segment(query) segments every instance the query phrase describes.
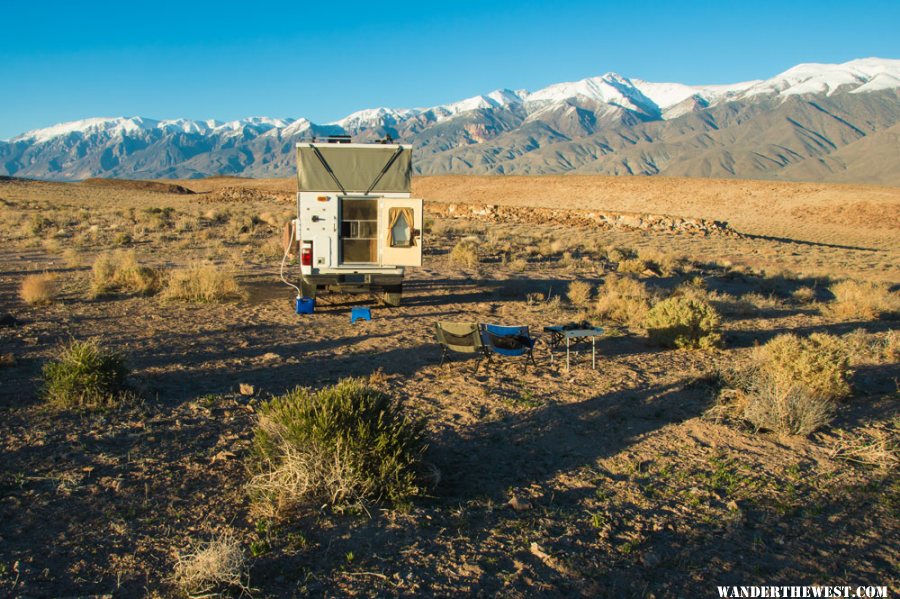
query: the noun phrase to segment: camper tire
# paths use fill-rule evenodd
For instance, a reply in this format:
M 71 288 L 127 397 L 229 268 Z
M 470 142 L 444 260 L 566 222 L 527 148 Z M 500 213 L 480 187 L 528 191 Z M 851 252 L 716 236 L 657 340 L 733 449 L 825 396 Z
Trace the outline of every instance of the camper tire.
M 402 291 L 402 286 L 397 286 L 384 289 L 383 300 L 386 305 L 392 307 L 398 307 L 401 305 Z

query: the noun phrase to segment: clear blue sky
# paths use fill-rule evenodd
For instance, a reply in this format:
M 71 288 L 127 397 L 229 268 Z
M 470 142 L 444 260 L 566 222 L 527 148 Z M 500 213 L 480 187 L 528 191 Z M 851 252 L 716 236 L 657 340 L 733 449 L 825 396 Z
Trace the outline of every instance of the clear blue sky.
M 526 1 L 414 3 L 399 0 L 360 2 L 198 2 L 161 0 L 153 2 L 35 2 L 7 2 L 0 12 L 0 140 L 27 130 L 91 116 L 130 116 L 232 119 L 246 116 L 305 117 L 317 122 L 331 121 L 358 109 L 383 105 L 395 107 L 426 106 L 460 99 L 502 87 L 535 89 L 554 83 L 611 72 L 648 80 L 693 83 L 722 83 L 769 77 L 799 62 L 841 62 L 862 57 L 900 58 L 900 0 L 873 1 L 635 2 Z

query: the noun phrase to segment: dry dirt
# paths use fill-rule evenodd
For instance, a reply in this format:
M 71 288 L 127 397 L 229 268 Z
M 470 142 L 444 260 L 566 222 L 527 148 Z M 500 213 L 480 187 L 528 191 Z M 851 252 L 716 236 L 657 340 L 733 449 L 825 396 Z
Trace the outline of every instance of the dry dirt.
M 830 584 L 900 586 L 900 487 L 895 466 L 874 467 L 839 459 L 833 452 L 841 440 L 889 433 L 896 444 L 898 365 L 890 360 L 856 365 L 853 394 L 829 427 L 807 438 L 781 437 L 709 418 L 715 372 L 744 361 L 750 348 L 781 332 L 883 335 L 897 324 L 882 320 L 843 321 L 828 315 L 826 273 L 900 282 L 898 213 L 900 189 L 876 187 L 593 177 L 417 178 L 415 191 L 432 201 L 617 210 L 726 220 L 744 236 L 726 237 L 439 219 L 431 226 L 424 266 L 409 274 L 402 308 L 381 308 L 365 297 L 323 297 L 315 315 L 298 317 L 292 310 L 292 291 L 278 282 L 280 224 L 290 213 L 291 180 L 214 179 L 176 182 L 201 195 L 169 194 L 144 188 L 0 180 L 0 318 L 0 356 L 11 354 L 14 364 L 0 366 L 0 592 L 15 596 L 177 596 L 169 580 L 177 552 L 227 529 L 239 536 L 251 563 L 250 585 L 255 596 L 505 596 L 712 597 L 723 584 Z M 320 509 L 280 522 L 254 516 L 244 486 L 256 403 L 299 384 L 317 386 L 381 372 L 373 378 L 428 422 L 429 458 L 442 475 L 431 496 L 406 506 L 374 505 L 367 514 L 337 515 Z M 590 352 L 580 347 L 571 370 L 539 344 L 536 368 L 505 360 L 477 370 L 465 359 L 441 367 L 431 327 L 441 320 L 528 324 L 533 329 L 592 316 L 559 300 L 571 279 L 600 284 L 611 266 L 597 252 L 611 245 L 686 254 L 695 262 L 687 274 L 641 274 L 643 281 L 661 293 L 697 276 L 713 289 L 752 304 L 724 318 L 725 349 L 700 352 L 665 350 L 649 346 L 640 329 L 598 342 L 598 370 L 590 370 Z M 202 259 L 235 271 L 249 299 L 221 304 L 188 304 L 122 294 L 89 299 L 90 264 L 100 251 L 118 247 L 134 249 L 140 261 L 163 270 Z M 68 338 L 92 338 L 127 355 L 141 402 L 118 410 L 85 414 L 51 411 L 40 400 L 41 368 Z M 17 296 L 24 275 L 57 272 L 60 294 L 49 306 L 28 307 Z M 480 240 L 481 262 L 471 269 L 451 264 L 450 249 L 468 235 Z M 373 321 L 349 324 L 350 306 L 373 305 Z M 814 300 L 795 301 L 793 291 L 811 287 Z M 241 383 L 254 386 L 253 398 L 238 393 Z

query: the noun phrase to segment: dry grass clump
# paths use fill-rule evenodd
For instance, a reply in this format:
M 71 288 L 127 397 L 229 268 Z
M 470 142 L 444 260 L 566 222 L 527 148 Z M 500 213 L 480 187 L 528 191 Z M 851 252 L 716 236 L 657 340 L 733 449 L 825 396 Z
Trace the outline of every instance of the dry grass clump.
M 162 279 L 160 274 L 157 270 L 140 264 L 133 250 L 118 250 L 113 252 L 104 252 L 96 258 L 92 267 L 92 276 L 91 293 L 95 296 L 111 292 L 130 293 L 148 295 L 158 292 L 162 285 Z
M 650 263 L 640 258 L 635 258 L 633 259 L 623 259 L 618 261 L 616 270 L 620 273 L 630 273 L 640 275 L 649 271 L 653 272 Z
M 607 259 L 613 262 L 620 262 L 626 260 L 634 260 L 638 258 L 638 253 L 634 250 L 628 247 L 616 246 L 611 245 L 606 248 L 606 255 Z
M 887 471 L 896 470 L 900 465 L 900 420 L 895 420 L 883 426 L 854 434 L 839 430 L 832 448 L 831 457 L 837 459 Z
M 43 382 L 42 394 L 46 401 L 56 407 L 71 409 L 93 409 L 114 407 L 128 397 L 128 390 L 126 382 L 128 371 L 124 358 L 121 354 L 104 350 L 94 341 L 73 341 L 61 349 L 56 359 L 46 364 L 43 369 Z
M 691 268 L 690 260 L 685 256 L 678 254 L 653 250 L 641 250 L 640 257 L 650 269 L 659 273 L 665 276 L 670 276 L 675 274 L 689 271 Z
M 791 297 L 793 301 L 799 304 L 807 304 L 815 302 L 817 297 L 816 290 L 812 287 L 806 286 L 802 286 L 792 292 Z
M 258 254 L 262 257 L 268 259 L 280 259 L 283 257 L 285 250 L 285 245 L 280 237 L 274 237 L 267 240 L 259 246 Z
M 425 448 L 423 423 L 407 415 L 398 401 L 360 379 L 344 379 L 336 385 L 315 391 L 299 387 L 262 405 L 250 462 L 251 477 L 250 490 L 258 506 L 276 516 L 303 505 L 327 505 L 337 510 L 360 507 L 367 501 L 387 500 L 404 501 L 423 492 L 420 482 L 421 459 Z
M 641 326 L 649 310 L 653 296 L 644 284 L 635 278 L 610 274 L 598 290 L 598 295 L 595 304 L 595 310 L 600 316 L 628 324 L 632 326 Z
M 22 300 L 30 305 L 43 305 L 51 303 L 56 296 L 57 292 L 57 276 L 51 273 L 36 274 L 28 275 L 22 280 L 19 294 Z
M 73 268 L 78 268 L 82 266 L 82 257 L 78 250 L 72 247 L 68 247 L 62 253 L 62 257 L 68 267 Z
M 171 581 L 190 597 L 212 597 L 227 596 L 231 591 L 249 592 L 249 565 L 238 540 L 230 533 L 226 532 L 208 541 L 194 544 L 189 551 L 178 555 Z
M 592 291 L 592 286 L 588 283 L 584 281 L 576 281 L 578 280 L 570 282 L 567 292 L 567 297 L 572 304 L 578 307 L 584 307 L 588 305 L 591 299 Z
M 721 345 L 722 337 L 719 330 L 720 318 L 715 309 L 706 301 L 698 296 L 677 295 L 659 302 L 648 312 L 644 322 L 651 342 L 667 347 L 694 349 L 712 348 Z
M 232 272 L 220 270 L 213 265 L 196 264 L 191 266 L 175 270 L 171 272 L 162 295 L 163 299 L 197 302 L 214 302 L 245 299 L 246 295 L 237 282 Z
M 520 257 L 512 258 L 508 263 L 509 268 L 514 271 L 519 272 L 523 272 L 527 269 L 529 265 L 528 261 L 524 258 Z
M 449 255 L 450 262 L 455 265 L 470 268 L 474 268 L 479 263 L 478 246 L 478 242 L 477 238 L 469 237 L 461 240 L 454 246 Z
M 754 350 L 750 367 L 731 373 L 728 388 L 721 391 L 719 408 L 748 421 L 758 430 L 768 430 L 784 434 L 807 435 L 830 422 L 838 400 L 850 395 L 848 361 L 840 339 L 832 335 L 814 333 L 805 339 L 789 333 L 780 335 Z
M 887 283 L 870 281 L 857 281 L 848 279 L 832 285 L 830 289 L 835 298 L 828 307 L 828 312 L 837 317 L 851 319 L 875 319 L 887 317 L 894 317 L 900 314 L 900 293 L 892 292 Z

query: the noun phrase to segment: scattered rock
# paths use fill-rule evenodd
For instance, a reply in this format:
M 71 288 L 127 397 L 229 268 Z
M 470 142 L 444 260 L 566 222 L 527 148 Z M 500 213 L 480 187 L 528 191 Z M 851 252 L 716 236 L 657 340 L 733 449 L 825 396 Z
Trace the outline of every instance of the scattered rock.
M 11 352 L 8 353 L 0 354 L 0 368 L 5 367 L 13 367 L 16 363 L 15 355 Z
M 255 389 L 253 385 L 241 383 L 239 386 L 239 391 L 241 395 L 248 396 L 253 396 L 255 392 Z
M 221 461 L 226 461 L 235 458 L 235 454 L 227 450 L 223 450 L 216 453 L 211 460 L 212 464 Z
M 666 215 L 638 213 L 601 213 L 584 210 L 472 204 L 445 204 L 437 202 L 430 202 L 428 208 L 431 215 L 441 217 L 468 218 L 495 223 L 517 223 L 540 224 L 552 222 L 567 226 L 630 230 L 652 231 L 738 237 L 742 236 L 725 222 L 705 219 L 688 218 Z

